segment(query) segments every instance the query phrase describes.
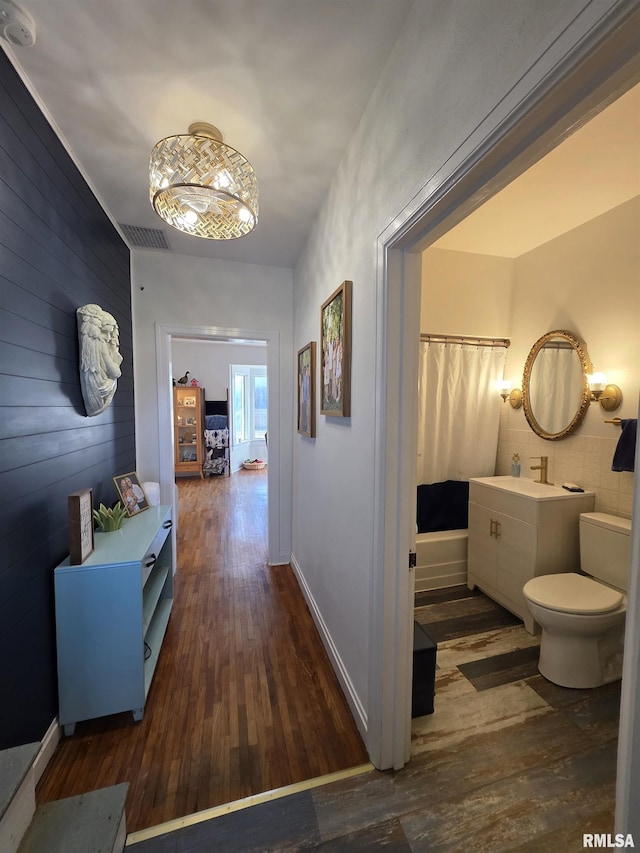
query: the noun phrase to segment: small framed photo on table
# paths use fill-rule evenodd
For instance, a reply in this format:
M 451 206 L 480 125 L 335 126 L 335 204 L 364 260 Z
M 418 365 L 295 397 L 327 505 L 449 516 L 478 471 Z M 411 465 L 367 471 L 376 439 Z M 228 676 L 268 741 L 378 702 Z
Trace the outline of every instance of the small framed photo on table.
M 92 512 L 93 508 L 93 489 L 87 488 L 76 492 L 68 496 L 69 538 L 69 556 L 71 565 L 81 565 L 94 550 L 94 524 Z
M 146 496 L 138 479 L 136 471 L 115 476 L 113 480 L 120 499 L 126 510 L 129 517 L 137 514 L 149 508 L 149 504 Z

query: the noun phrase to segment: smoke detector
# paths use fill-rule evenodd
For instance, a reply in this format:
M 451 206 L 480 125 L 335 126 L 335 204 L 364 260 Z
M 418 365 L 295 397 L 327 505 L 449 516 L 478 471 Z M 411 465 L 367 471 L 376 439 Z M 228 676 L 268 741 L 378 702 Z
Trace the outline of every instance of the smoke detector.
M 27 47 L 34 46 L 36 39 L 36 30 L 35 23 L 31 15 L 11 0 L 0 0 L 0 35 L 15 46 Z

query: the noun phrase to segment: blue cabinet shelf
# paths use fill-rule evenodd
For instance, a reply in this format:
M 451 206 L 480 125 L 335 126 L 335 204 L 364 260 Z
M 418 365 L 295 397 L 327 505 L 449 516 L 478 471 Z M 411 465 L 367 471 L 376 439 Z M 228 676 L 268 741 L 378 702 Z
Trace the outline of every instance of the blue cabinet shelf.
M 173 598 L 173 563 L 170 531 L 172 525 L 171 506 L 152 506 L 141 514 L 125 520 L 120 531 L 95 534 L 95 550 L 83 564 L 71 566 L 67 558 L 54 572 L 58 669 L 59 721 L 67 735 L 72 734 L 78 721 L 131 710 L 135 720 L 141 719 L 172 608 Z

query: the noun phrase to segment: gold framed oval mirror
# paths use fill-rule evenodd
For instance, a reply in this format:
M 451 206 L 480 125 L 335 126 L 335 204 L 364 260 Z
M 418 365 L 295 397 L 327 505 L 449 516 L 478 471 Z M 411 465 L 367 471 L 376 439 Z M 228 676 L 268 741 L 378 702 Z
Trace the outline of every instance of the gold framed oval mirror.
M 526 360 L 523 379 L 523 406 L 526 419 L 533 431 L 546 440 L 560 440 L 572 434 L 584 418 L 590 402 L 591 394 L 586 376 L 593 371 L 585 344 L 569 331 L 555 330 L 547 333 L 535 342 Z

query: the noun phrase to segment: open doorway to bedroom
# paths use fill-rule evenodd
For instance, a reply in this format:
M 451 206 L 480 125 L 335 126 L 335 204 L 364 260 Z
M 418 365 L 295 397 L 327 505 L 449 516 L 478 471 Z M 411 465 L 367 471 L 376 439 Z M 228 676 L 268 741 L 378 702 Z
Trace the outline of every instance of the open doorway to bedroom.
M 175 478 L 172 408 L 173 379 L 186 377 L 190 380 L 195 371 L 185 365 L 183 374 L 172 361 L 173 342 L 184 341 L 192 345 L 205 347 L 214 343 L 231 346 L 234 353 L 242 352 L 242 346 L 259 348 L 261 361 L 265 362 L 269 393 L 267 423 L 269 463 L 265 467 L 268 492 L 274 498 L 267 502 L 267 561 L 269 565 L 289 564 L 290 549 L 283 546 L 281 532 L 281 501 L 280 497 L 281 465 L 280 443 L 281 403 L 279 373 L 280 341 L 278 332 L 233 329 L 211 326 L 182 326 L 156 323 L 156 362 L 158 405 L 160 491 L 163 502 L 172 502 Z M 233 359 L 220 367 L 219 385 L 214 386 L 225 401 L 230 379 L 228 368 Z M 205 399 L 209 399 L 209 392 L 205 386 Z M 204 385 L 204 380 L 196 376 L 199 383 Z M 195 349 L 195 358 L 200 359 Z M 266 451 L 266 439 L 263 445 Z
M 233 475 L 243 470 L 264 470 L 268 464 L 268 404 L 267 347 L 265 341 L 208 340 L 176 337 L 171 340 L 171 361 L 174 382 L 186 379 L 188 385 L 196 385 L 203 389 L 205 427 L 204 446 L 204 476 Z
M 192 539 L 202 540 L 202 551 L 209 553 L 208 570 L 220 560 L 219 571 L 234 571 L 234 566 L 257 567 L 268 563 L 268 518 L 269 490 L 267 484 L 268 460 L 268 406 L 267 343 L 260 340 L 219 340 L 174 336 L 171 340 L 171 360 L 174 388 L 174 409 L 172 423 L 182 415 L 175 408 L 176 396 L 184 385 L 198 392 L 202 409 L 198 433 L 187 432 L 187 438 L 196 444 L 182 444 L 184 430 L 177 428 L 173 437 L 176 462 L 175 476 L 179 518 L 177 541 L 178 565 L 188 572 L 193 564 Z M 201 464 L 183 466 L 179 461 L 184 453 L 197 455 Z M 212 534 L 215 530 L 216 543 L 212 547 Z

